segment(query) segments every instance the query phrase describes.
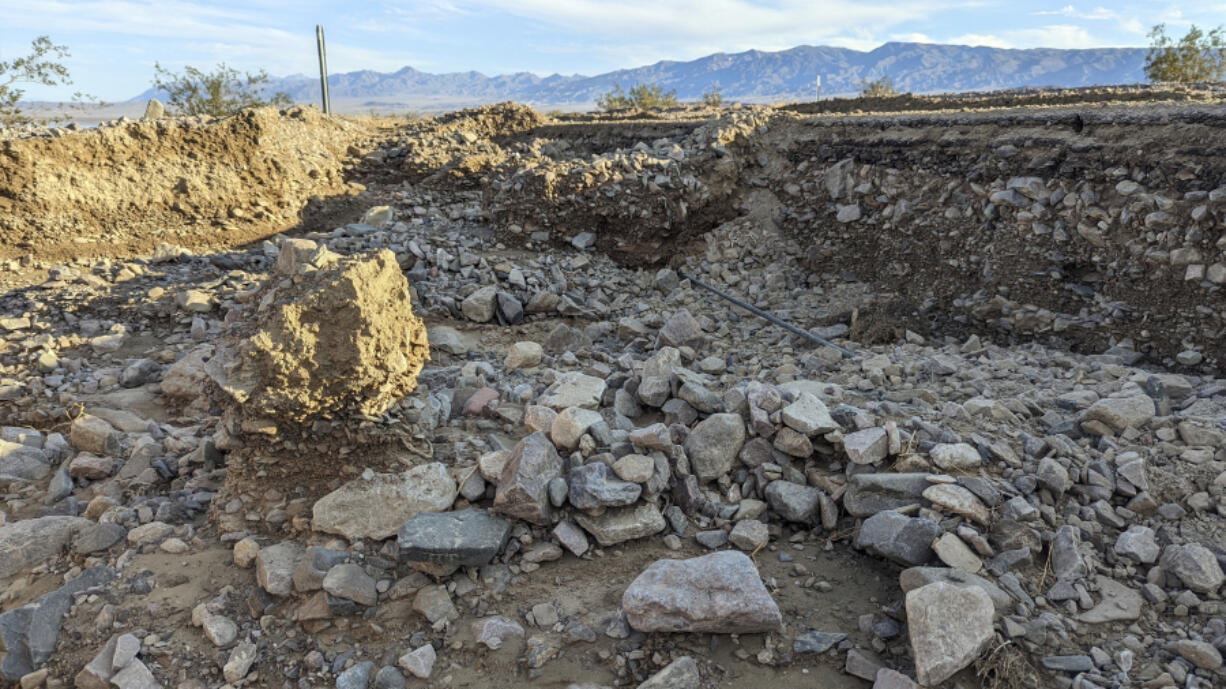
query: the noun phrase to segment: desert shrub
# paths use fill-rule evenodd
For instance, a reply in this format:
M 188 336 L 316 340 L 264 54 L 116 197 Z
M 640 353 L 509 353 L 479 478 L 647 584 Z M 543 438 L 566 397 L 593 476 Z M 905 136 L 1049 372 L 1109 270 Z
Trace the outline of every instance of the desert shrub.
M 631 87 L 628 92 L 624 91 L 620 84 L 615 84 L 612 90 L 600 96 L 597 101 L 597 106 L 606 111 L 633 109 L 649 110 L 676 107 L 678 103 L 675 89 L 666 92 L 658 85 L 637 84 Z
M 26 124 L 47 124 L 71 119 L 62 105 L 59 116 L 43 118 L 32 118 L 18 106 L 25 92 L 18 84 L 32 84 L 52 86 L 73 84 L 68 69 L 62 61 L 70 55 L 66 46 L 54 44 L 48 36 L 40 36 L 32 41 L 30 54 L 7 61 L 0 61 L 0 126 L 12 126 Z M 89 95 L 78 92 L 73 95 L 71 103 L 67 105 L 68 109 L 81 109 L 91 104 L 98 104 L 96 99 Z
M 167 93 L 170 107 L 177 115 L 205 115 L 219 117 L 231 115 L 245 108 L 267 106 L 283 106 L 293 103 L 288 94 L 281 92 L 268 95 L 266 87 L 269 77 L 263 70 L 256 73 L 240 73 L 222 63 L 208 73 L 188 65 L 182 74 L 172 72 L 155 63 L 156 76 L 153 83 L 154 87 Z
M 705 106 L 718 108 L 723 104 L 722 90 L 718 83 L 712 84 L 711 88 L 703 94 L 702 101 Z
M 884 75 L 879 78 L 871 81 L 866 78 L 861 80 L 860 85 L 860 97 L 890 97 L 900 95 L 900 93 L 894 86 L 891 79 L 888 75 Z
M 1154 26 L 1149 35 L 1151 42 L 1144 66 L 1145 77 L 1154 82 L 1181 82 L 1185 83 L 1219 81 L 1226 72 L 1226 39 L 1220 26 L 1206 33 L 1193 24 L 1185 36 L 1176 42 L 1166 35 L 1164 23 Z

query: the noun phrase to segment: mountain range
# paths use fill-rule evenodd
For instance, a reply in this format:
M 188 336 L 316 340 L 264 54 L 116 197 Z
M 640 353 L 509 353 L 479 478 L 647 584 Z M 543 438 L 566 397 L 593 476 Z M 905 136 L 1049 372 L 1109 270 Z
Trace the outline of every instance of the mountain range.
M 889 76 L 897 89 L 918 94 L 1037 87 L 1071 87 L 1144 82 L 1145 48 L 1052 49 L 1008 49 L 936 44 L 889 42 L 869 52 L 826 46 L 801 46 L 777 52 L 752 50 L 735 54 L 717 53 L 687 62 L 669 61 L 592 76 L 575 75 L 542 77 L 525 72 L 490 77 L 477 72 L 433 74 L 406 67 L 390 74 L 365 70 L 328 76 L 332 100 L 354 106 L 387 107 L 454 107 L 508 100 L 537 105 L 590 105 L 616 84 L 628 87 L 637 83 L 657 84 L 666 90 L 675 89 L 680 100 L 695 100 L 718 84 L 725 100 L 759 102 L 815 98 L 820 78 L 821 96 L 851 95 L 859 91 L 861 80 Z M 270 80 L 270 89 L 287 92 L 296 102 L 319 102 L 319 78 L 299 74 Z M 132 100 L 141 101 L 159 95 L 151 89 Z

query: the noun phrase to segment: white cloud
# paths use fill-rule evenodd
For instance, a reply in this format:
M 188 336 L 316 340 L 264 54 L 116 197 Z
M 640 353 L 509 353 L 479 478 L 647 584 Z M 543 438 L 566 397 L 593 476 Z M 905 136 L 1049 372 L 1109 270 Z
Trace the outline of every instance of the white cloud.
M 924 33 L 916 32 L 904 33 L 891 34 L 889 38 L 892 41 L 900 42 L 923 43 L 936 43 L 936 41 Z
M 1063 7 L 1055 10 L 1042 10 L 1031 13 L 1037 16 L 1061 16 L 1080 19 L 1093 20 L 1104 20 L 1119 19 L 1120 15 L 1116 12 L 1101 6 L 1095 7 L 1094 9 L 1087 11 L 1078 10 L 1074 5 L 1067 5 Z
M 1104 47 L 1112 43 L 1101 41 L 1083 27 L 1070 24 L 1057 24 L 1031 29 L 1020 29 L 1002 32 L 1003 39 L 1016 47 L 1035 47 L 1077 49 Z
M 979 34 L 969 33 L 951 38 L 944 42 L 957 45 L 979 46 L 999 48 L 1011 48 L 1016 47 L 1009 42 L 999 36 L 988 34 Z
M 494 11 L 509 14 L 544 26 L 592 36 L 595 40 L 622 46 L 628 36 L 636 43 L 648 43 L 674 59 L 688 59 L 715 49 L 729 52 L 748 49 L 781 50 L 800 44 L 829 44 L 863 49 L 878 46 L 882 38 L 877 32 L 928 17 L 952 5 L 934 0 L 904 3 L 887 1 L 851 3 L 826 0 L 784 0 L 768 5 L 748 0 L 679 0 L 671 3 L 658 0 L 625 0 L 616 3 L 603 0 L 454 0 L 455 7 L 477 13 Z

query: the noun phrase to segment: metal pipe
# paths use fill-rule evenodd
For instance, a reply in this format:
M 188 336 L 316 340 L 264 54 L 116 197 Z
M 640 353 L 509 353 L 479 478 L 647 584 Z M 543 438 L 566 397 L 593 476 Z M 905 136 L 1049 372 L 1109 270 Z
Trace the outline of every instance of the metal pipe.
M 320 71 L 321 87 L 322 107 L 325 114 L 329 115 L 331 114 L 329 90 L 327 80 L 327 71 L 324 35 L 322 25 L 317 25 L 317 43 Z
M 678 277 L 691 282 L 742 308 L 795 334 L 835 350 L 850 358 L 856 359 L 861 358 L 857 354 L 820 337 L 792 325 L 771 314 L 738 299 L 698 279 L 678 271 Z

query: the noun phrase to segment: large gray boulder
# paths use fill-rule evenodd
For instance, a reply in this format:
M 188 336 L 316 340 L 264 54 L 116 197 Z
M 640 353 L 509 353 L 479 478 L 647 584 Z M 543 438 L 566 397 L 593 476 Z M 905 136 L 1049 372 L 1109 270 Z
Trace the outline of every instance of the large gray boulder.
M 1087 409 L 1084 416 L 1084 420 L 1091 421 L 1099 421 L 1105 424 L 1115 431 L 1120 432 L 1129 427 L 1140 428 L 1156 415 L 1156 408 L 1153 399 L 1146 395 L 1141 394 L 1127 397 L 1110 398 L 1100 399 Z
M 659 560 L 653 563 L 631 583 L 623 595 L 622 606 L 631 627 L 642 632 L 660 631 L 712 633 L 751 633 L 777 631 L 782 628 L 782 617 L 778 607 L 767 591 L 752 560 L 743 553 L 736 551 L 722 551 L 686 560 Z
M 771 508 L 785 520 L 790 522 L 807 524 L 815 521 L 823 492 L 819 489 L 783 480 L 775 480 L 768 484 L 765 491 L 767 501 Z

